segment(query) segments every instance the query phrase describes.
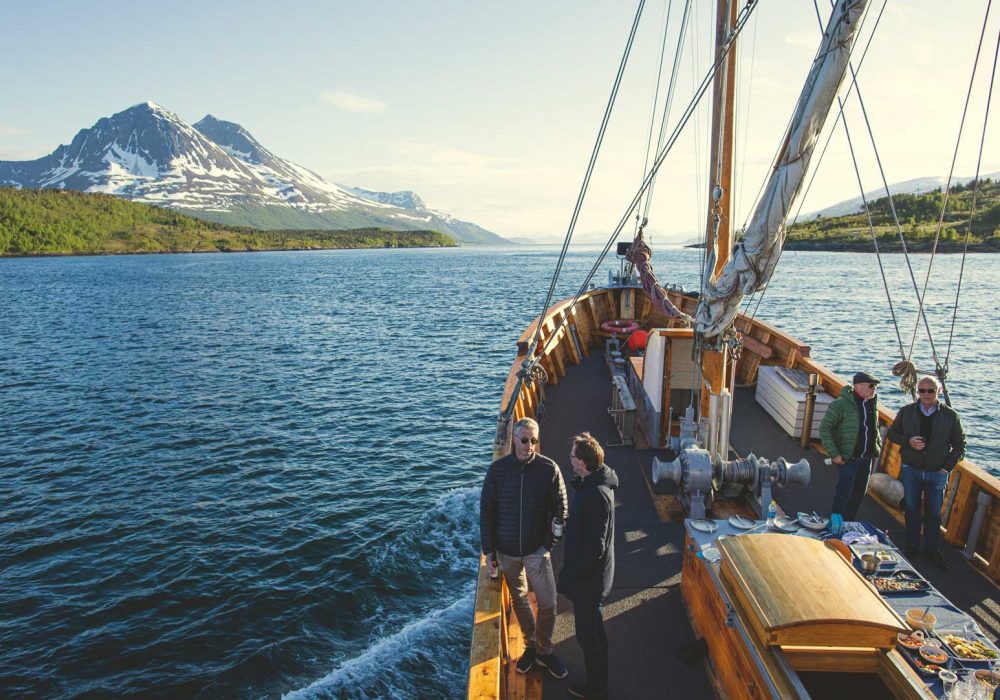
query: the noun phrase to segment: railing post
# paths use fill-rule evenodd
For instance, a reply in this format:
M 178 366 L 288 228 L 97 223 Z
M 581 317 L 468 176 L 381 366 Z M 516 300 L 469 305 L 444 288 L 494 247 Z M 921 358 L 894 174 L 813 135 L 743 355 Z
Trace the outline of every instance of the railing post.
M 992 500 L 992 494 L 986 491 L 980 491 L 977 497 L 977 508 L 973 517 L 964 553 L 965 557 L 970 560 L 974 558 L 977 543 L 987 509 Z

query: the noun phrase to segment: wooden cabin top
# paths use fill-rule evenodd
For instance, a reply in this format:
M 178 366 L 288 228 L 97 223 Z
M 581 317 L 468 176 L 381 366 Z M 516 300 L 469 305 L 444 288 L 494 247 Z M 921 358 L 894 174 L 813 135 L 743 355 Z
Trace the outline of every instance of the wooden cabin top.
M 894 646 L 896 633 L 908 629 L 898 616 L 848 561 L 819 541 L 807 538 L 765 533 L 753 536 L 724 538 L 717 542 L 722 558 L 721 575 L 733 588 L 735 599 L 741 604 L 763 643 L 768 646 L 789 644 L 822 647 L 832 646 L 890 648 Z

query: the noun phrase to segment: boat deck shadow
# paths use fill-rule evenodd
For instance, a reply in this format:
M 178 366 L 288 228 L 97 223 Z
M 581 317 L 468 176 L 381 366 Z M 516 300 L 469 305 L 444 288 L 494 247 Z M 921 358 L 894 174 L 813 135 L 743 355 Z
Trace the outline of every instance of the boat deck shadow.
M 615 469 L 621 483 L 616 492 L 616 572 L 613 592 L 605 603 L 604 614 L 609 641 L 610 692 L 612 698 L 711 697 L 712 693 L 706 673 L 700 663 L 688 664 L 678 658 L 679 651 L 696 640 L 684 609 L 679 586 L 684 536 L 682 524 L 661 522 L 654 507 L 643 469 L 647 469 L 653 452 L 625 447 L 606 447 L 606 463 Z M 593 351 L 580 366 L 572 367 L 572 380 L 547 389 L 545 417 L 540 421 L 544 452 L 559 463 L 568 482 L 572 477 L 568 456 L 571 436 L 588 430 L 605 446 L 621 442 L 607 411 L 610 404 L 611 386 L 602 355 Z M 555 637 L 557 653 L 572 670 L 567 680 L 545 679 L 543 695 L 547 698 L 567 698 L 569 682 L 584 682 L 583 658 L 574 636 L 572 604 L 560 595 Z M 556 571 L 561 567 L 562 548 L 557 546 L 554 556 Z
M 685 611 L 679 585 L 684 537 L 683 525 L 661 520 L 652 502 L 648 473 L 653 456 L 664 452 L 614 446 L 606 448 L 606 461 L 617 473 L 621 483 L 616 493 L 616 573 L 613 592 L 605 604 L 605 620 L 609 639 L 610 693 L 612 698 L 711 697 L 714 693 L 702 663 L 698 663 L 694 634 Z M 579 366 L 571 367 L 571 380 L 547 389 L 546 406 L 540 421 L 544 453 L 559 462 L 568 483 L 572 476 L 568 457 L 570 437 L 588 430 L 605 446 L 621 442 L 607 411 L 611 401 L 611 385 L 602 353 L 594 350 Z M 795 439 L 789 437 L 754 400 L 753 390 L 736 390 L 731 445 L 738 453 L 793 460 L 808 458 L 813 472 L 809 486 L 775 489 L 776 499 L 786 512 L 811 511 L 828 514 L 836 477 L 835 469 L 823 464 L 823 456 L 814 450 L 803 450 Z M 988 579 L 978 573 L 959 551 L 945 544 L 943 553 L 952 570 L 943 572 L 918 558 L 913 564 L 943 594 L 978 620 L 985 633 L 995 641 L 1000 637 L 1000 589 Z M 568 684 L 585 680 L 582 655 L 574 637 L 572 604 L 560 595 L 555 637 L 556 651 L 571 669 L 569 679 L 543 678 L 545 698 L 568 698 Z M 902 526 L 875 502 L 866 497 L 858 517 L 886 530 L 895 543 L 902 542 Z M 562 550 L 559 546 L 554 553 L 556 575 L 561 567 Z

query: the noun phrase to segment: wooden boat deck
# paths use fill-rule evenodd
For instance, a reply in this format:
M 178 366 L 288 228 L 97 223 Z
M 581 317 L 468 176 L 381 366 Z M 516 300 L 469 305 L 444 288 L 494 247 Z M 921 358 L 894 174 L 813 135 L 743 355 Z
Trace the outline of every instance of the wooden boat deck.
M 695 641 L 679 588 L 684 537 L 682 524 L 661 519 L 654 502 L 648 476 L 653 456 L 663 452 L 629 447 L 608 447 L 606 461 L 620 477 L 616 506 L 616 573 L 614 589 L 604 609 L 610 646 L 611 698 L 712 697 L 713 691 L 702 664 L 691 665 L 680 660 L 679 653 Z M 620 442 L 607 410 L 611 399 L 611 381 L 601 352 L 594 351 L 572 370 L 573 380 L 547 388 L 541 427 L 543 452 L 561 464 L 569 481 L 568 440 L 575 434 L 589 429 L 605 446 Z M 781 455 L 792 462 L 806 456 L 813 468 L 810 486 L 775 489 L 775 498 L 785 511 L 829 511 L 836 475 L 815 450 L 804 450 L 756 404 L 752 390 L 740 389 L 735 393 L 731 445 L 741 456 L 751 452 L 774 459 Z M 914 562 L 923 575 L 956 605 L 969 612 L 993 641 L 1000 637 L 1000 588 L 967 561 L 957 549 L 944 544 L 944 554 L 952 570 L 944 572 L 919 559 Z M 556 651 L 572 670 L 569 679 L 556 681 L 544 675 L 544 698 L 565 698 L 570 681 L 583 681 L 583 659 L 573 635 L 572 605 L 561 596 L 556 627 Z M 865 498 L 859 517 L 886 531 L 896 543 L 902 543 L 902 525 L 870 498 Z M 844 693 L 874 697 L 864 676 L 846 677 L 834 689 L 808 683 L 814 697 L 838 697 Z M 555 564 L 557 573 L 561 564 L 561 549 L 557 547 Z

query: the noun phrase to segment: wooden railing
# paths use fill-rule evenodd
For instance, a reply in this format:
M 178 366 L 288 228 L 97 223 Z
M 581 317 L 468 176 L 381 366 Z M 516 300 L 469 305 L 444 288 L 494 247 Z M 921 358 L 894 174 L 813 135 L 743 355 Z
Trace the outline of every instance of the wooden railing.
M 468 698 L 541 698 L 541 683 L 525 683 L 526 674 L 515 674 L 509 661 L 520 653 L 516 622 L 510 615 L 509 593 L 503 584 L 490 580 L 481 561 L 476 596 L 468 689 Z M 995 583 L 1000 580 L 1000 480 L 966 459 L 952 471 L 943 509 L 944 540 L 957 547 L 967 547 L 967 554 Z M 539 361 L 548 374 L 549 384 L 556 385 L 566 374 L 569 364 L 579 364 L 592 346 L 608 335 L 599 329 L 602 322 L 617 318 L 618 290 L 598 289 L 585 293 L 574 308 L 568 299 L 551 306 L 542 317 L 541 347 L 546 347 Z M 745 343 L 736 371 L 738 383 L 754 383 L 760 365 L 778 365 L 817 374 L 821 388 L 835 398 L 846 383 L 833 372 L 811 358 L 811 348 L 789 334 L 759 320 L 739 316 L 736 323 Z M 537 327 L 538 319 L 527 328 L 517 343 L 517 355 L 506 380 L 501 406 L 506 408 L 516 387 L 518 371 Z M 546 387 L 528 383 L 515 398 L 514 418 L 535 417 Z M 649 300 L 638 290 L 638 318 L 646 327 L 672 327 L 672 320 L 651 309 Z M 899 447 L 889 442 L 881 453 L 879 469 L 896 479 L 900 473 Z M 967 546 L 980 494 L 986 502 L 982 524 L 976 543 Z M 670 294 L 672 303 L 693 316 L 698 301 L 675 292 Z M 895 419 L 895 412 L 880 407 L 880 423 L 887 427 Z M 888 504 L 881 504 L 901 522 L 902 512 Z
M 523 648 L 516 620 L 511 614 L 510 594 L 503 580 L 491 580 L 487 573 L 485 557 L 481 557 L 476 594 L 467 693 L 468 699 L 491 700 L 498 698 L 515 698 L 529 700 L 541 698 L 541 682 L 537 674 L 517 674 L 511 661 L 519 656 Z M 594 290 L 583 295 L 575 308 L 571 308 L 571 300 L 562 301 L 549 308 L 543 317 L 539 348 L 545 347 L 539 363 L 547 372 L 549 384 L 556 385 L 565 375 L 570 364 L 579 364 L 599 336 L 601 323 L 614 317 L 610 290 Z M 518 373 L 538 324 L 537 318 L 522 335 L 517 344 L 517 355 L 506 380 L 500 409 L 506 408 L 518 383 Z M 544 399 L 545 386 L 526 384 L 515 398 L 513 421 L 526 417 L 535 417 L 539 405 Z

